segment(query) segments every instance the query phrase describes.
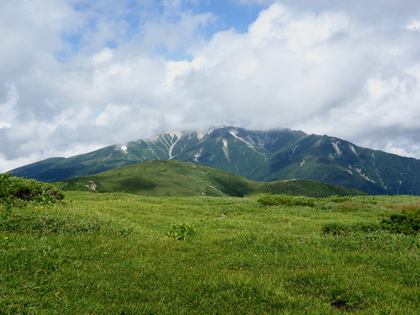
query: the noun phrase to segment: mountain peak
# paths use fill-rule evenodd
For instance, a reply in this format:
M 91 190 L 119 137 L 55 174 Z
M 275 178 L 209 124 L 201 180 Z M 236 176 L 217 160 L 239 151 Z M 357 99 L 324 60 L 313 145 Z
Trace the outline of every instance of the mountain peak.
M 28 165 L 12 171 L 15 175 L 47 181 L 56 181 L 79 176 L 91 175 L 120 166 L 152 160 L 176 160 L 203 164 L 256 180 L 301 179 L 312 179 L 359 189 L 369 193 L 392 194 L 420 194 L 420 161 L 359 147 L 347 141 L 335 137 L 308 135 L 301 131 L 295 131 L 288 129 L 274 129 L 266 131 L 256 131 L 238 127 L 222 125 L 202 130 L 175 130 L 163 133 L 150 138 L 109 147 L 75 157 L 64 159 L 51 159 Z

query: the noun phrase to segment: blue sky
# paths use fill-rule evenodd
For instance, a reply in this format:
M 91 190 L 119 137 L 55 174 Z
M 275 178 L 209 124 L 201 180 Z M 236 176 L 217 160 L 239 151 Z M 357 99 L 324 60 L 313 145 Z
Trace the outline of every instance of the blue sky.
M 420 1 L 416 0 L 278 0 L 30 0 L 0 1 L 0 36 L 2 43 L 0 54 L 0 171 L 53 156 L 70 156 L 114 144 L 151 136 L 162 131 L 182 129 L 204 129 L 216 125 L 232 125 L 253 129 L 264 129 L 284 127 L 344 138 L 360 145 L 408 156 L 420 157 Z
M 208 14 L 212 14 L 212 19 L 199 29 L 200 35 L 205 39 L 209 39 L 217 32 L 229 29 L 233 29 L 237 32 L 246 32 L 250 24 L 256 20 L 261 9 L 268 6 L 268 4 L 255 3 L 248 3 L 244 4 L 233 0 L 222 1 L 218 0 L 190 1 L 151 1 L 125 0 L 116 5 L 99 5 L 92 1 L 77 1 L 72 3 L 72 7 L 77 11 L 88 16 L 82 27 L 76 30 L 62 34 L 62 38 L 67 44 L 66 49 L 58 51 L 56 55 L 59 61 L 66 61 L 81 51 L 83 45 L 81 42 L 85 34 L 90 31 L 94 31 L 98 26 L 98 22 L 105 20 L 112 23 L 123 23 L 127 25 L 124 35 L 116 40 L 110 40 L 103 44 L 107 47 L 116 48 L 122 42 L 126 42 L 131 40 L 141 34 L 146 23 L 164 18 L 169 21 L 175 22 L 180 20 L 183 14 L 189 14 L 193 15 Z M 163 54 L 167 57 L 177 59 L 188 58 L 189 56 L 187 49 L 188 45 L 172 51 L 166 47 L 159 46 L 154 48 L 156 53 Z

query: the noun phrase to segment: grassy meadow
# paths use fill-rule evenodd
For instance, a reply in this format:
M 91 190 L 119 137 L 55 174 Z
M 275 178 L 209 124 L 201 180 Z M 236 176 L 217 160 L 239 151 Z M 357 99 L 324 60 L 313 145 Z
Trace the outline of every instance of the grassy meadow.
M 2 205 L 0 216 L 0 314 L 228 314 L 343 314 L 417 314 L 420 307 L 420 273 L 418 223 L 420 198 L 407 196 L 379 197 L 364 196 L 319 198 L 250 196 L 245 198 L 223 197 L 155 197 L 118 193 L 66 192 L 64 200 L 54 204 L 29 202 L 15 207 Z M 397 228 L 401 222 L 410 225 L 411 230 Z M 411 219 L 401 220 L 399 213 Z M 388 221 L 392 215 L 398 215 L 394 221 Z
M 365 193 L 356 189 L 352 189 L 337 185 L 332 185 L 311 180 L 297 179 L 266 182 L 253 181 L 249 179 L 196 163 L 189 163 L 177 161 L 149 161 L 116 168 L 92 176 L 80 177 L 56 183 L 61 189 L 69 191 L 92 191 L 88 183 L 94 184 L 95 192 L 121 192 L 149 196 L 181 197 L 198 196 L 229 196 L 240 197 L 260 193 L 265 193 L 295 195 L 302 195 L 316 197 L 324 197 L 334 195 L 346 196 L 351 195 L 364 195 Z

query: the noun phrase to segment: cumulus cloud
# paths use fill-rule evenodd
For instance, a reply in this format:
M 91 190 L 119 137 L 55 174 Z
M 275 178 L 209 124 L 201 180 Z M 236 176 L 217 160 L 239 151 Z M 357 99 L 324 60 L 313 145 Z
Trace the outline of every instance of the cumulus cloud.
M 411 20 L 406 26 L 407 29 L 411 31 L 420 32 L 420 20 Z
M 129 1 L 34 1 L 0 2 L 0 31 L 5 49 L 0 50 L 0 85 L 0 171 L 50 156 L 67 156 L 84 152 L 114 143 L 123 143 L 170 129 L 203 128 L 213 125 L 230 124 L 259 129 L 285 127 L 346 138 L 359 144 L 400 154 L 420 157 L 420 68 L 418 35 L 415 2 L 407 1 L 410 11 L 393 1 L 383 1 L 382 10 L 394 10 L 399 18 L 384 26 L 382 17 L 368 21 L 354 9 L 347 8 L 342 1 L 317 1 L 317 5 L 309 5 L 307 1 L 287 1 L 266 5 L 245 32 L 237 32 L 234 27 L 216 32 L 209 37 L 205 28 L 218 19 L 211 13 L 197 13 L 185 7 L 185 1 L 163 1 L 157 14 L 152 2 L 143 0 L 141 7 L 129 8 Z

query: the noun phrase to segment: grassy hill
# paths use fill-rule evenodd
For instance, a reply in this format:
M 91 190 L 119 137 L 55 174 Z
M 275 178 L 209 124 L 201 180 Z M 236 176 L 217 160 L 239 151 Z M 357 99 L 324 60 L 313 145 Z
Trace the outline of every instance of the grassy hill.
M 60 187 L 65 190 L 81 191 L 114 192 L 122 192 L 158 196 L 195 196 L 199 195 L 214 196 L 241 196 L 265 192 L 281 194 L 302 195 L 319 197 L 335 195 L 341 196 L 363 194 L 355 189 L 349 189 L 339 186 L 331 185 L 309 180 L 292 180 L 268 182 L 258 182 L 198 164 L 175 161 L 150 161 L 109 170 L 96 175 L 72 179 L 59 183 Z
M 0 202 L 0 314 L 299 314 L 418 314 L 420 303 L 418 216 L 410 215 L 420 208 L 420 197 L 385 197 L 305 198 L 311 201 L 308 205 L 280 204 L 268 207 L 261 205 L 256 197 L 235 198 L 227 197 L 214 198 L 206 197 L 171 198 L 140 196 L 132 194 L 108 193 L 67 192 L 63 202 L 56 204 L 32 203 L 6 211 Z M 411 214 L 407 217 L 417 226 L 417 234 L 405 233 L 392 228 L 392 222 L 411 222 L 403 219 L 404 211 Z M 397 214 L 397 220 L 388 220 Z

